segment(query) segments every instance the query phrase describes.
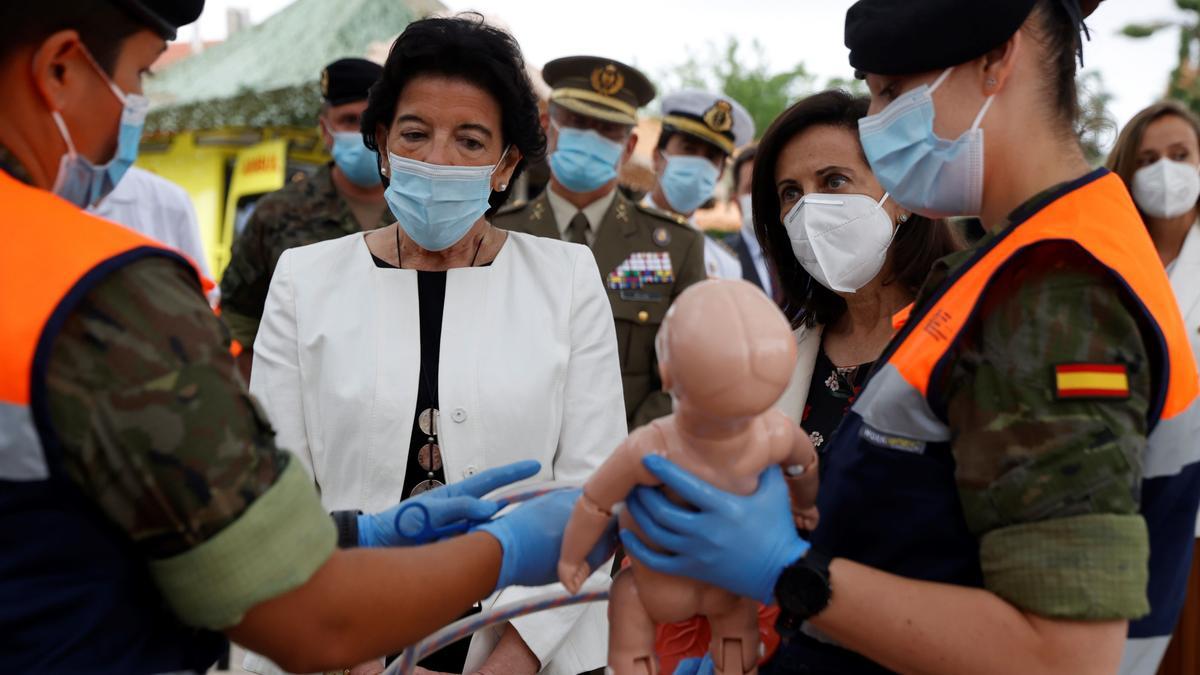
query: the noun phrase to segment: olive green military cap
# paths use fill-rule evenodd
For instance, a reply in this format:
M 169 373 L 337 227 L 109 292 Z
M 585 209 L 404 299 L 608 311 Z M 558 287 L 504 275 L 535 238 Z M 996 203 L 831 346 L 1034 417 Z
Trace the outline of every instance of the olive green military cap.
M 654 99 L 656 93 L 655 88 L 644 74 L 632 67 L 615 60 L 596 56 L 572 56 L 552 60 L 543 67 L 542 76 L 551 90 L 550 101 L 579 114 L 622 124 L 633 125 L 637 123 L 637 110 Z

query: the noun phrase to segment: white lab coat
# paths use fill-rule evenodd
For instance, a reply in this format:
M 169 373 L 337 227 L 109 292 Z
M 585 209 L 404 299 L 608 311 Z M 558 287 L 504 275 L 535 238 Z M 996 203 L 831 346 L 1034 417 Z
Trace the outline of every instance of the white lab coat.
M 1185 328 L 1190 340 L 1191 347 L 1198 361 L 1200 361 L 1200 221 L 1191 227 L 1178 256 L 1169 268 L 1169 279 L 1183 316 Z M 1200 539 L 1200 519 L 1197 521 L 1196 536 Z
M 448 272 L 439 365 L 440 438 L 446 478 L 453 483 L 490 467 L 530 458 L 542 461 L 542 472 L 531 481 L 563 480 L 582 483 L 627 435 L 615 330 L 611 310 L 594 258 L 587 247 L 513 232 L 491 266 L 454 269 Z M 312 475 L 328 510 L 383 511 L 401 500 L 418 389 L 420 342 L 416 271 L 376 268 L 361 233 L 288 251 L 278 261 L 254 348 L 251 388 L 276 428 L 278 445 L 294 452 Z M 572 675 L 603 666 L 607 656 L 606 604 L 563 608 L 514 620 L 513 624 L 549 674 Z M 466 667 L 470 673 L 489 655 L 499 633 L 492 631 L 474 637 Z M 484 602 L 485 609 L 542 593 L 547 589 L 510 588 Z M 594 577 L 603 580 L 609 570 L 605 566 Z
M 188 193 L 177 184 L 138 167 L 129 168 L 111 193 L 88 211 L 139 232 L 180 251 L 192 260 L 203 275 L 211 277 L 195 210 Z M 219 296 L 219 290 L 214 289 L 209 301 L 215 303 Z

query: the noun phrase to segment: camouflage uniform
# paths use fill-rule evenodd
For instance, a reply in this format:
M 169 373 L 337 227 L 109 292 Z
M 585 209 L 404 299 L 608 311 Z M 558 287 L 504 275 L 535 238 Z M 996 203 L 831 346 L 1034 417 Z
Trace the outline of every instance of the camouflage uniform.
M 45 390 L 51 433 L 67 475 L 98 510 L 133 541 L 145 557 L 165 599 L 185 623 L 217 629 L 234 625 L 254 605 L 303 584 L 328 558 L 334 547 L 335 530 L 302 467 L 274 445 L 272 429 L 250 397 L 230 355 L 228 331 L 210 310 L 192 272 L 170 259 L 144 257 L 111 272 L 79 300 L 53 343 L 46 369 Z M 27 173 L 0 147 L 0 169 L 28 183 Z
M 233 246 L 230 262 L 221 279 L 222 315 L 229 325 L 234 339 L 247 346 L 252 345 L 263 312 L 271 278 L 280 255 L 287 249 L 345 236 L 363 230 L 350 208 L 338 192 L 332 180 L 331 166 L 326 165 L 308 179 L 289 184 L 277 192 L 263 198 L 257 205 Z M 373 227 L 380 227 L 389 224 L 395 220 L 385 206 Z
M 1134 619 L 1149 611 L 1146 589 L 1149 548 L 1145 523 L 1139 512 L 1142 455 L 1146 448 L 1148 407 L 1153 384 L 1144 330 L 1129 307 L 1137 301 L 1104 268 L 1071 243 L 1042 243 L 1019 255 L 1000 272 L 980 300 L 966 333 L 935 375 L 946 398 L 941 403 L 951 430 L 959 493 L 967 526 L 979 539 L 985 587 L 1019 607 L 1042 615 L 1086 619 L 1101 605 Z M 1130 396 L 1123 400 L 1055 400 L 1054 365 L 1065 363 L 1122 363 L 1128 368 Z M 923 304 L 939 285 L 998 235 L 999 231 L 986 236 L 973 248 L 937 261 L 916 303 Z M 1044 205 L 1055 194 L 1052 189 L 1018 209 L 1027 213 Z

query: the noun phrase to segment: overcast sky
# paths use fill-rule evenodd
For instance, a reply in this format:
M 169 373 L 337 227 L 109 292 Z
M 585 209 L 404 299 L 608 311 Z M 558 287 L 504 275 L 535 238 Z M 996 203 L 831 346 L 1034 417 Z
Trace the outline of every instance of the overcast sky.
M 745 42 L 759 40 L 771 68 L 784 69 L 802 61 L 822 85 L 830 77 L 848 77 L 850 72 L 842 39 L 843 16 L 851 0 L 606 0 L 597 2 L 530 0 L 441 0 L 454 10 L 474 9 L 503 20 L 518 39 L 531 63 L 538 65 L 559 56 L 588 53 L 612 57 L 640 67 L 655 79 L 686 60 L 689 52 L 703 58 L 712 44 L 724 44 L 730 34 Z M 1106 0 L 1089 22 L 1093 39 L 1085 48 L 1086 68 L 1100 70 L 1106 86 L 1116 97 L 1109 109 L 1120 124 L 1164 93 L 1169 72 L 1176 61 L 1177 33 L 1169 31 L 1146 40 L 1131 40 L 1117 35 L 1118 29 L 1131 22 L 1180 17 L 1173 0 Z M 205 11 L 197 25 L 203 40 L 224 37 L 226 7 L 247 7 L 255 24 L 287 5 L 291 0 L 207 0 Z M 179 38 L 189 40 L 195 28 L 184 28 Z

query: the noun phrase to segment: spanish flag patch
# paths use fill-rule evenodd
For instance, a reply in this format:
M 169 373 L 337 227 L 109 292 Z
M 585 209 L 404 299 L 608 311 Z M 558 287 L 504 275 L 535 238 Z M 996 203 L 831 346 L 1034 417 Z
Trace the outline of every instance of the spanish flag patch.
M 1129 397 L 1129 380 L 1126 366 L 1119 364 L 1076 363 L 1055 365 L 1055 397 L 1060 400 L 1097 398 L 1110 399 L 1124 399 Z

